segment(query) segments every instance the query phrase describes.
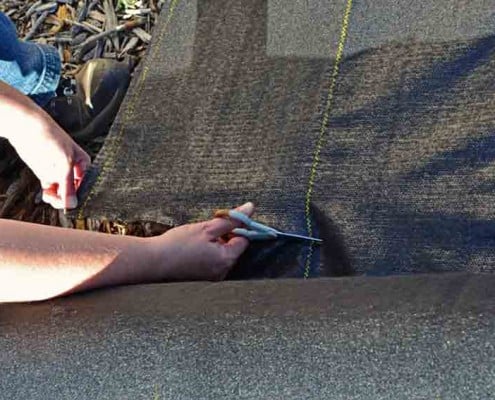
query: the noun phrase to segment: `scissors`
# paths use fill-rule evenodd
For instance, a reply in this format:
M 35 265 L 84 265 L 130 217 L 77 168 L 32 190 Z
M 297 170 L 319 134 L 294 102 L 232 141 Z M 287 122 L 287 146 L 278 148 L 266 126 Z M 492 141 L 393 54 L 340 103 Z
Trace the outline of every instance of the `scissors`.
M 236 228 L 232 230 L 233 234 L 244 237 L 250 240 L 271 240 L 279 238 L 288 238 L 311 241 L 317 243 L 322 243 L 321 239 L 312 237 L 289 233 L 282 232 L 273 228 L 255 221 L 240 211 L 233 210 L 221 209 L 214 212 L 214 217 L 227 218 L 231 218 L 244 224 L 247 228 Z

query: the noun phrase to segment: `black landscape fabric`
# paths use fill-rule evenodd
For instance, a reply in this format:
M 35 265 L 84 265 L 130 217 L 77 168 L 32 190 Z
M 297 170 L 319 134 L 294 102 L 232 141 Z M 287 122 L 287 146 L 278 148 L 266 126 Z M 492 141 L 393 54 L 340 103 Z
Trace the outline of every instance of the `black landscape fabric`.
M 61 399 L 203 399 L 256 399 L 409 400 L 413 399 L 490 400 L 495 399 L 495 275 L 448 273 L 407 276 L 265 280 L 241 282 L 161 284 L 122 287 L 33 304 L 0 304 L 0 362 L 1 368 L 0 399 L 56 400 Z
M 176 225 L 210 218 L 214 209 L 235 206 L 251 199 L 258 207 L 258 220 L 286 231 L 317 236 L 325 241 L 321 247 L 293 241 L 253 244 L 233 272 L 232 278 L 348 275 L 358 272 L 373 275 L 420 272 L 458 271 L 495 272 L 495 163 L 495 0 L 360 1 L 354 0 L 173 0 L 166 2 L 154 32 L 152 47 L 140 71 L 134 79 L 114 126 L 84 185 L 79 216 L 116 219 L 125 221 L 150 220 Z

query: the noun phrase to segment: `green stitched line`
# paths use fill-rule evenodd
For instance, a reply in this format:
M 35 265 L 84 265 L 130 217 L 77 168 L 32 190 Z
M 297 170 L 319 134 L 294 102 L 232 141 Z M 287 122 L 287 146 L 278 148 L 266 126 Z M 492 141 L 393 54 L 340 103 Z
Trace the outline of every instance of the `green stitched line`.
M 343 18 L 341 32 L 334 65 L 329 87 L 327 100 L 314 155 L 308 183 L 308 187 L 305 200 L 305 212 L 308 236 L 313 236 L 313 227 L 311 217 L 310 207 L 313 189 L 317 170 L 320 160 L 320 155 L 323 143 L 325 131 L 328 127 L 329 118 L 333 101 L 335 88 L 343 53 L 348 30 L 349 22 L 352 6 L 352 0 L 347 0 L 347 3 Z M 304 273 L 304 278 L 308 279 L 311 261 L 314 251 L 314 242 L 311 242 L 306 259 Z
M 175 9 L 180 0 L 172 0 L 169 5 L 168 16 L 166 21 L 159 33 L 157 41 L 154 45 L 154 49 L 151 53 L 148 61 L 144 67 L 135 91 L 124 112 L 124 117 L 119 131 L 106 148 L 105 152 L 106 158 L 104 162 L 100 173 L 97 177 L 95 182 L 79 211 L 76 218 L 80 220 L 84 218 L 84 211 L 88 203 L 92 199 L 96 189 L 101 184 L 104 177 L 115 163 L 115 156 L 120 148 L 124 131 L 128 122 L 129 122 L 134 115 L 136 102 L 140 99 L 143 89 L 145 80 L 157 54 L 157 50 L 160 46 L 165 36 L 165 34 L 174 14 Z

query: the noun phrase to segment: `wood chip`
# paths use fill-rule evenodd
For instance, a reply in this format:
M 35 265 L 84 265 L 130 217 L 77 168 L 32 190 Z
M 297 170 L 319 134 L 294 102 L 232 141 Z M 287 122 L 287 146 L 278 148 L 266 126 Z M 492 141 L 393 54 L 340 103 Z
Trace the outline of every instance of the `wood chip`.
M 63 62 L 66 63 L 70 61 L 72 54 L 71 56 L 71 51 L 67 48 L 65 47 L 63 51 Z
M 141 28 L 137 27 L 139 28 L 134 28 L 132 31 L 137 37 L 145 43 L 150 43 L 151 39 L 151 35 Z
M 76 219 L 75 224 L 76 229 L 83 230 L 87 229 L 86 228 L 86 226 L 85 219 Z
M 24 40 L 29 40 L 34 37 L 37 31 L 41 26 L 50 13 L 49 11 L 44 11 L 39 17 L 33 24 L 31 29 L 24 38 Z
M 89 12 L 88 17 L 94 20 L 102 23 L 102 24 L 106 22 L 106 18 L 105 15 L 98 11 L 94 10 L 91 10 L 93 11 Z
M 118 25 L 118 21 L 112 1 L 113 0 L 103 0 L 103 5 L 106 19 L 105 24 L 105 31 L 114 32 Z M 118 35 L 111 34 L 110 37 L 115 48 L 118 51 L 120 47 Z
M 138 44 L 140 40 L 138 37 L 131 37 L 126 44 L 119 55 L 119 57 L 122 57 L 123 54 L 128 53 L 134 49 Z
M 28 18 L 33 14 L 34 14 L 37 8 L 41 5 L 42 5 L 42 0 L 38 0 L 29 8 L 25 15 L 26 18 Z
M 76 26 L 86 30 L 91 33 L 100 33 L 104 31 L 100 28 L 94 25 L 87 22 L 80 22 L 69 20 L 64 20 L 64 22 L 68 23 L 68 24 Z
M 138 9 L 132 10 L 134 9 L 129 9 L 125 11 L 125 16 L 123 17 L 130 17 L 138 15 L 146 15 L 151 13 L 153 11 L 149 8 L 147 9 Z

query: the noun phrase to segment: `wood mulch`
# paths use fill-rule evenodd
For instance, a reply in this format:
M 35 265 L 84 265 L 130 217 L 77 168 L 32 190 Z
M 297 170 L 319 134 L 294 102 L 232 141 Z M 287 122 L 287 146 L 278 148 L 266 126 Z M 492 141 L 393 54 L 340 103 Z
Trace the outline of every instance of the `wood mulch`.
M 168 0 L 58 0 L 54 1 L 36 0 L 0 0 L 0 10 L 9 16 L 16 26 L 19 38 L 52 45 L 58 49 L 63 65 L 62 73 L 63 77 L 72 77 L 86 61 L 95 58 L 108 58 L 128 62 L 132 69 L 139 64 L 149 45 L 152 37 L 152 29 L 159 11 Z M 0 217 L 55 226 L 83 229 L 108 233 L 141 236 L 154 236 L 162 233 L 169 228 L 159 223 L 137 221 L 132 223 L 121 223 L 117 221 L 86 219 L 82 221 L 75 221 L 41 201 L 41 192 L 38 180 L 18 157 L 7 141 L 0 139 Z M 84 145 L 87 152 L 94 158 L 103 143 L 105 134 Z

